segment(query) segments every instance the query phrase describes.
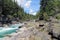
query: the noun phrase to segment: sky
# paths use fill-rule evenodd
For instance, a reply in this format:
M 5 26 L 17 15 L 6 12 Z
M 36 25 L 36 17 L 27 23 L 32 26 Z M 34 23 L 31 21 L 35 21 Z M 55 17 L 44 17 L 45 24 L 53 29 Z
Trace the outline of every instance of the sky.
M 19 6 L 23 7 L 25 12 L 33 15 L 37 15 L 36 14 L 40 7 L 39 2 L 40 4 L 40 0 L 16 0 Z

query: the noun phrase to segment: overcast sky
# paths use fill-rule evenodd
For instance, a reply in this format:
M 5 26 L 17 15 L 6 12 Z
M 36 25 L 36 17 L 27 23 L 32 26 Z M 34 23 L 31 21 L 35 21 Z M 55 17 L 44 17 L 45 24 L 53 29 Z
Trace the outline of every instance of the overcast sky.
M 39 9 L 40 5 L 39 6 L 40 0 L 16 0 L 18 4 L 19 5 L 23 7 L 25 12 L 30 13 L 28 14 L 36 15 L 36 13 Z

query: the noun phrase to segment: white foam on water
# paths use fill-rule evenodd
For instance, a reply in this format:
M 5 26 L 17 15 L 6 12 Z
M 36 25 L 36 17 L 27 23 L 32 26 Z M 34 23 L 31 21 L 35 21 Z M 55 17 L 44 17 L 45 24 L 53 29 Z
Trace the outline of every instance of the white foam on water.
M 19 26 L 25 25 L 20 23 L 18 24 L 13 24 L 10 26 L 8 27 L 10 28 L 6 28 L 0 27 L 0 35 L 4 35 L 9 33 L 9 31 L 11 31 L 18 30 Z M 13 33 L 13 32 L 12 31 L 12 33 Z
M 0 38 L 0 40 L 3 40 L 3 38 Z

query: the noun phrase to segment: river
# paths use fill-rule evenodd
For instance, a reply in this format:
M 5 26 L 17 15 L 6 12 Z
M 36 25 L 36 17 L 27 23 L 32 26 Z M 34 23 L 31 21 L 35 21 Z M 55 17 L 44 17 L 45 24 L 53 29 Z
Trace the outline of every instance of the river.
M 13 24 L 8 28 L 6 28 L 0 27 L 0 38 L 6 37 L 5 36 L 10 34 L 16 32 L 17 29 L 18 31 L 19 27 L 20 27 L 24 24 Z

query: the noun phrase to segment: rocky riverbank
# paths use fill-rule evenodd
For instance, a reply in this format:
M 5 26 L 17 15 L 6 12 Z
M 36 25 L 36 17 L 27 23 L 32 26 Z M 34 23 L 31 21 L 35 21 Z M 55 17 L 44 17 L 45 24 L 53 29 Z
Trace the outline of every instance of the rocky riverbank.
M 16 33 L 13 33 L 9 35 L 6 35 L 6 37 L 2 38 L 0 40 L 59 40 L 58 38 L 59 38 L 59 35 L 60 35 L 60 23 L 57 22 L 46 22 L 46 21 L 39 21 L 39 22 L 25 22 L 25 25 L 23 25 L 23 27 L 21 28 Z M 54 38 L 52 36 L 55 35 L 54 37 L 56 37 L 56 38 Z M 49 33 L 52 33 L 52 34 L 49 34 Z M 52 35 L 52 34 L 54 34 Z M 57 38 L 57 39 L 56 39 Z

